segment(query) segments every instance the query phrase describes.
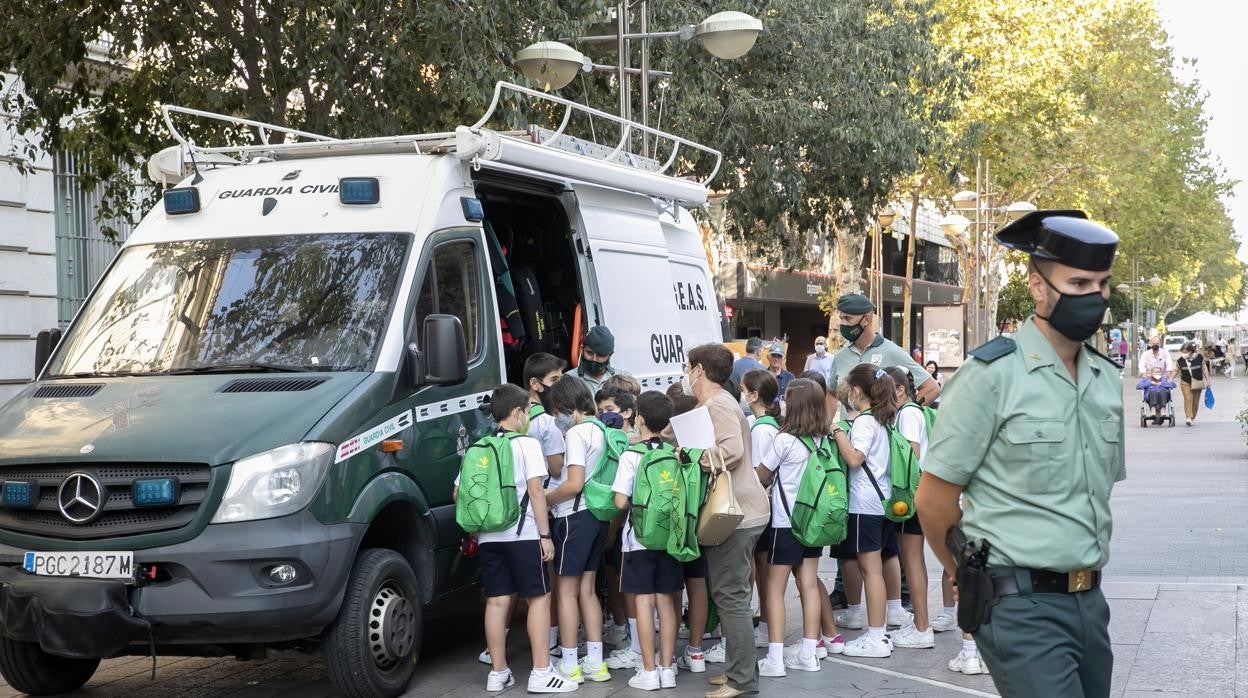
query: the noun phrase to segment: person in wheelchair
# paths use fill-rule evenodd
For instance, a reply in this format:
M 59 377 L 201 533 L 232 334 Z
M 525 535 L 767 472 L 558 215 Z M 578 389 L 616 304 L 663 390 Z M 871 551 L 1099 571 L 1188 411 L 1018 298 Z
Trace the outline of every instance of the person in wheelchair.
M 1168 407 L 1171 402 L 1171 390 L 1178 386 L 1158 368 L 1154 368 L 1149 376 L 1145 376 L 1135 387 L 1143 392 L 1142 418 L 1151 419 L 1158 425 L 1168 419 Z

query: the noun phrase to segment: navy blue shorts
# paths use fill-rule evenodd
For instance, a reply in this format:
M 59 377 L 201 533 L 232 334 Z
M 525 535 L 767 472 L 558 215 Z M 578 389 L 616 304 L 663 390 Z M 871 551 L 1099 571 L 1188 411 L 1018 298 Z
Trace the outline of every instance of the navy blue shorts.
M 589 510 L 583 510 L 566 517 L 555 519 L 552 533 L 555 550 L 554 571 L 557 576 L 579 576 L 587 572 L 597 572 L 602 560 L 608 523 L 597 520 Z
M 768 545 L 767 556 L 768 564 L 796 567 L 801 565 L 804 559 L 817 558 L 822 555 L 822 547 L 806 547 L 799 543 L 794 537 L 790 528 L 769 528 L 763 533 L 770 538 Z
M 897 534 L 924 535 L 917 514 L 904 521 L 895 523 Z
M 534 540 L 520 540 L 522 541 L 481 543 L 479 547 L 480 568 L 486 597 L 508 596 L 514 593 L 523 598 L 531 598 L 545 595 L 549 590 L 547 566 L 542 560 L 540 541 Z
M 682 564 L 684 579 L 705 579 L 708 575 L 708 565 L 705 555 L 702 555 L 691 561 Z
M 881 515 L 874 515 L 850 513 L 847 520 L 847 536 L 843 546 L 843 552 L 849 553 L 851 557 L 861 553 L 880 551 L 885 559 L 896 556 L 899 551 L 897 536 L 898 525 Z
M 624 552 L 620 575 L 620 589 L 621 593 L 644 594 L 674 593 L 682 591 L 684 587 L 682 564 L 663 551 L 640 550 L 632 552 Z

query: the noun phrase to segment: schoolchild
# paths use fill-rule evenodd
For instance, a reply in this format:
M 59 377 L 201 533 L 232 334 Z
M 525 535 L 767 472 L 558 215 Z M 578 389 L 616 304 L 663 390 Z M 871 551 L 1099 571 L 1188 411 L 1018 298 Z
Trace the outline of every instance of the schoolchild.
M 589 511 L 582 495 L 583 488 L 602 458 L 606 445 L 604 430 L 595 422 L 596 408 L 588 388 L 580 378 L 566 374 L 547 390 L 546 408 L 560 425 L 567 425 L 564 467 L 558 472 L 552 471 L 546 496 L 553 513 L 555 588 L 560 630 L 561 671 L 580 684 L 586 679 L 597 682 L 609 681 L 611 677 L 603 658 L 603 611 L 596 592 L 596 574 L 602 559 L 607 526 Z M 581 623 L 584 627 L 586 642 L 586 657 L 578 662 L 577 635 Z
M 832 432 L 843 459 L 850 468 L 850 490 L 847 527 L 846 550 L 855 556 L 864 582 L 867 611 L 867 629 L 862 635 L 844 646 L 846 656 L 885 658 L 892 655 L 893 645 L 885 633 L 887 596 L 881 551 L 895 544 L 895 526 L 884 517 L 883 504 L 891 492 L 889 477 L 889 440 L 887 429 L 894 425 L 896 385 L 885 371 L 869 364 L 860 364 L 850 371 L 845 379 L 849 387 L 849 401 L 855 411 L 864 412 L 869 409 L 871 414 L 860 414 L 853 422 L 848 433 L 839 425 Z M 847 590 L 851 582 L 847 576 Z
M 527 358 L 523 367 L 522 380 L 528 391 L 528 406 L 529 426 L 527 435 L 534 438 L 540 443 L 548 471 L 562 469 L 565 446 L 563 434 L 556 425 L 553 417 L 545 411 L 542 401 L 544 392 L 560 378 L 566 365 L 565 361 L 551 354 L 539 352 Z M 557 647 L 557 620 L 554 605 L 550 605 L 551 615 L 549 647 Z M 489 648 L 479 654 L 479 662 L 486 664 L 492 664 Z
M 604 643 L 618 646 L 627 641 L 629 636 L 629 627 L 626 623 L 627 618 L 634 616 L 624 597 L 619 591 L 619 578 L 618 574 L 621 551 L 620 530 L 623 524 L 623 513 L 609 523 L 603 555 L 604 589 L 611 622 L 604 621 Z M 634 419 L 637 398 L 622 386 L 626 380 L 636 383 L 634 378 L 620 374 L 609 379 L 595 394 L 599 418 L 606 426 L 625 430 L 629 435 L 629 444 L 638 443 L 641 439 L 635 430 Z
M 742 397 L 750 411 L 751 463 L 757 468 L 763 465 L 765 455 L 772 452 L 775 439 L 780 432 L 781 403 L 776 376 L 767 370 L 752 370 L 743 375 L 741 381 Z M 760 619 L 755 629 L 755 647 L 767 647 L 770 640 L 767 605 L 768 557 L 772 537 L 770 529 L 765 529 L 756 544 L 753 563 L 755 571 L 754 577 L 759 597 Z M 769 477 L 764 484 L 772 482 Z
M 909 443 L 921 468 L 927 445 L 927 416 L 915 400 L 915 391 L 912 373 L 903 367 L 893 366 L 885 370 L 895 383 L 896 428 Z M 925 541 L 917 514 L 903 522 L 894 523 L 899 540 L 901 564 L 909 587 L 916 590 L 927 590 L 928 576 L 924 552 Z M 934 647 L 934 631 L 930 624 L 927 593 L 912 593 L 913 621 L 903 625 L 891 637 L 893 645 L 898 648 L 921 649 Z
M 683 623 L 679 636 L 688 638 L 686 648 L 677 658 L 678 667 L 694 673 L 706 672 L 706 664 L 710 659 L 710 650 L 704 650 L 702 646 L 704 639 L 711 637 L 713 628 L 707 628 L 709 613 L 709 593 L 707 585 L 707 561 L 703 555 L 696 559 L 682 564 L 685 593 L 687 600 L 687 621 Z M 666 393 L 673 405 L 673 415 L 680 415 L 697 408 L 697 399 L 684 393 L 679 384 L 673 384 Z M 677 446 L 670 425 L 660 432 L 665 442 Z M 724 662 L 721 646 L 718 662 Z
M 630 515 L 622 530 L 623 559 L 620 574 L 620 591 L 632 596 L 636 611 L 636 621 L 641 663 L 628 685 L 644 691 L 676 687 L 675 647 L 677 639 L 678 613 L 683 580 L 681 563 L 662 550 L 649 550 L 639 543 L 633 529 L 634 520 Z M 656 391 L 641 394 L 636 406 L 637 426 L 647 450 L 671 449 L 662 442 L 661 432 L 669 423 L 672 412 L 672 402 L 664 395 Z M 631 449 L 621 455 L 613 486 L 616 506 L 622 509 L 631 507 L 639 467 L 644 454 Z M 657 662 L 656 657 L 654 616 L 657 607 L 659 618 L 659 636 Z
M 506 659 L 506 631 L 514 596 L 528 601 L 527 626 L 533 667 L 526 687 L 529 693 L 562 693 L 575 691 L 578 685 L 552 667 L 546 645 L 550 614 L 549 580 L 545 563 L 554 556 L 543 482 L 548 475 L 540 444 L 532 437 L 520 436 L 509 439 L 517 498 L 522 508 L 520 524 L 500 531 L 478 533 L 480 563 L 486 600 L 484 627 L 492 668 L 487 679 L 487 691 L 498 692 L 514 685 L 515 681 Z M 525 434 L 531 425 L 527 412 L 529 395 L 516 385 L 501 385 L 492 392 L 490 410 L 503 433 Z M 459 487 L 453 493 L 458 500 Z
M 790 381 L 785 397 L 786 410 L 782 426 L 756 470 L 760 479 L 771 486 L 771 522 L 764 534 L 770 538 L 767 554 L 766 584 L 769 641 L 767 656 L 758 662 L 760 676 L 781 677 L 786 675 L 786 670 L 819 671 L 822 666 L 816 652 L 820 637 L 820 604 L 817 571 L 822 549 L 803 546 L 792 534 L 790 516 L 811 452 L 802 439 L 807 439 L 817 445 L 826 438 L 828 420 L 824 392 L 818 384 L 806 379 Z M 800 644 L 784 646 L 785 618 L 784 591 L 791 573 L 796 574 L 802 610 L 802 634 Z

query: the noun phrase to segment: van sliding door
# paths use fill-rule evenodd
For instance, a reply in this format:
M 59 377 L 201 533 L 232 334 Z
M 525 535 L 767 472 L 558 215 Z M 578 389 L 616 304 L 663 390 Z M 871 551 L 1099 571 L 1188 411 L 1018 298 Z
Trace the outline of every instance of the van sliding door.
M 714 297 L 683 297 L 673 284 L 664 235 L 654 202 L 647 196 L 576 183 L 573 187 L 577 199 L 579 242 L 588 245 L 589 255 L 583 254 L 586 304 L 585 329 L 597 324 L 607 325 L 616 337 L 616 351 L 612 365 L 633 375 L 647 388 L 663 387 L 680 374 L 688 348 L 681 333 L 678 312 L 681 304 L 714 304 Z

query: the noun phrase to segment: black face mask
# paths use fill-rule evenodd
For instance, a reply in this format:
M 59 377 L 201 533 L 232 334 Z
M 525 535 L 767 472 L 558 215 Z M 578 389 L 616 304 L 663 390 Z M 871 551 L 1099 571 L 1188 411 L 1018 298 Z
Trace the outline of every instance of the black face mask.
M 606 371 L 609 364 L 609 360 L 604 362 L 594 361 L 582 357 L 580 364 L 583 372 L 591 376 L 600 376 Z
M 1062 293 L 1044 275 L 1040 274 L 1048 286 L 1059 294 L 1059 299 L 1053 307 L 1048 317 L 1036 315 L 1050 323 L 1058 332 L 1072 341 L 1083 342 L 1093 336 L 1102 324 L 1108 303 L 1099 290 L 1084 294 L 1075 295 Z

